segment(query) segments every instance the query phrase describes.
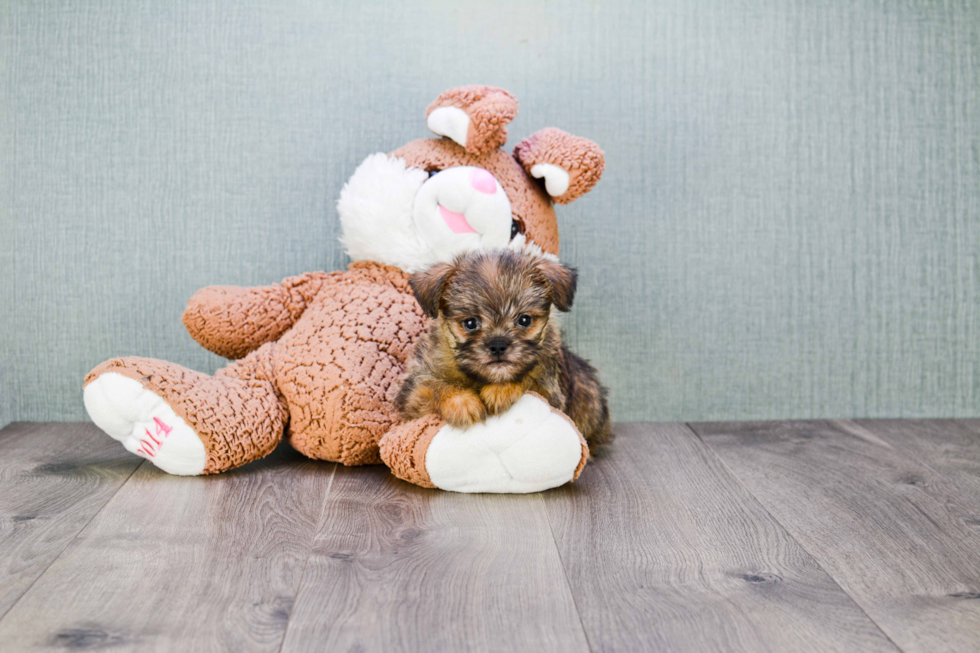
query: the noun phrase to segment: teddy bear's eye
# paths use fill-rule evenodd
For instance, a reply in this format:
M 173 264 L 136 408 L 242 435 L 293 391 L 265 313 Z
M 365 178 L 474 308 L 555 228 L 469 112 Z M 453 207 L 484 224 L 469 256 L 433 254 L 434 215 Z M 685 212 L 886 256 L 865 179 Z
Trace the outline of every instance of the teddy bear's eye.
M 518 325 L 525 328 L 531 325 L 532 321 L 531 315 L 523 314 L 519 316 L 517 321 Z
M 468 318 L 464 320 L 463 319 L 462 323 L 464 327 L 467 331 L 473 331 L 477 329 L 479 325 L 479 321 L 475 318 Z
M 428 173 L 429 178 L 431 178 L 440 172 L 439 170 L 429 170 Z
M 515 238 L 520 232 L 519 227 L 516 221 L 512 220 L 511 231 L 511 239 Z

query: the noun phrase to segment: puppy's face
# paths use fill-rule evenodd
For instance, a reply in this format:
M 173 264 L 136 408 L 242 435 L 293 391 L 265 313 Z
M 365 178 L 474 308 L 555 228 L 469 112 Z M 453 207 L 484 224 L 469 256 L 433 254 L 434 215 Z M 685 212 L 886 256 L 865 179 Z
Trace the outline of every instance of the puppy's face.
M 451 350 L 458 369 L 475 381 L 482 384 L 518 382 L 540 362 L 542 355 L 551 353 L 546 346 L 551 306 L 566 311 L 571 307 L 576 281 L 575 271 L 556 262 L 511 251 L 470 253 L 459 258 L 451 265 L 440 265 L 412 276 L 412 287 L 426 313 L 439 319 L 440 335 Z

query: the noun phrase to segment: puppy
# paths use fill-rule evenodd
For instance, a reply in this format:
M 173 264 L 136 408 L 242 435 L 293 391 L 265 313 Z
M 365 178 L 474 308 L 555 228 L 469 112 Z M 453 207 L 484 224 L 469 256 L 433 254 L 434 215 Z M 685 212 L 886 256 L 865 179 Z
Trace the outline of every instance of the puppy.
M 435 412 L 451 425 L 463 428 L 507 410 L 528 391 L 536 392 L 571 418 L 591 448 L 612 439 L 606 388 L 599 383 L 595 368 L 563 346 L 554 311 L 567 312 L 571 307 L 577 281 L 577 271 L 549 259 L 508 250 L 462 254 L 451 264 L 440 264 L 411 276 L 410 284 L 425 314 L 434 319 L 427 334 L 417 344 L 395 405 L 408 420 Z

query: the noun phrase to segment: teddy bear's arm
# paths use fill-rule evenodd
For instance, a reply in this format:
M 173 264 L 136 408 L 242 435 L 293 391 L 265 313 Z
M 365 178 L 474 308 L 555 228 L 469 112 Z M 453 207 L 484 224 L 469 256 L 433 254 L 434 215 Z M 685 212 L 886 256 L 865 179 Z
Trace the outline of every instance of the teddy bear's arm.
M 516 493 L 535 492 L 555 487 L 578 478 L 590 455 L 586 442 L 570 418 L 535 393 L 527 393 L 504 414 L 488 418 L 484 423 L 463 429 L 451 427 L 435 413 L 397 424 L 382 437 L 379 444 L 381 457 L 396 477 L 422 487 L 464 492 L 491 492 Z
M 197 291 L 189 301 L 182 320 L 190 335 L 206 349 L 229 359 L 239 359 L 266 343 L 276 340 L 296 322 L 330 276 L 323 272 L 314 272 L 284 279 L 281 283 L 257 287 L 210 286 Z

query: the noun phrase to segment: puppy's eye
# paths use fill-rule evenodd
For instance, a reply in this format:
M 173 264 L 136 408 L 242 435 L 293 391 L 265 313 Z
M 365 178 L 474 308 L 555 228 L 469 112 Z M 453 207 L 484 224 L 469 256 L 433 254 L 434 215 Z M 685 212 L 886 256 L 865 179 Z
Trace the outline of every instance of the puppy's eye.
M 476 330 L 479 326 L 479 321 L 475 318 L 469 318 L 462 321 L 463 327 L 468 331 L 472 331 Z
M 518 225 L 516 221 L 512 220 L 511 230 L 511 234 L 510 236 L 512 240 L 517 235 L 521 232 L 520 231 Z
M 525 328 L 531 325 L 532 321 L 531 315 L 523 314 L 518 317 L 517 324 L 520 326 Z
M 439 170 L 429 170 L 428 173 L 429 178 L 431 178 L 440 172 Z

